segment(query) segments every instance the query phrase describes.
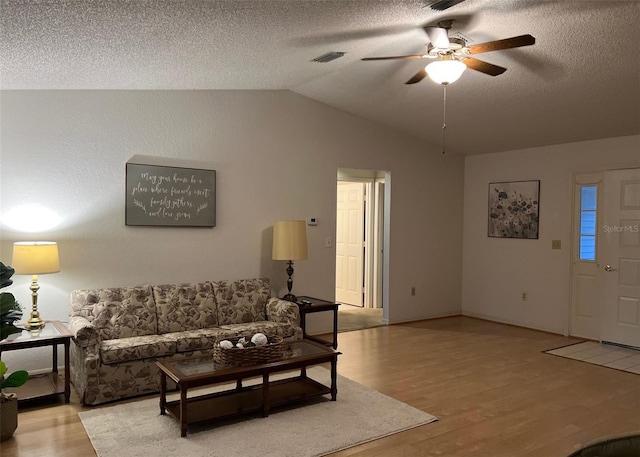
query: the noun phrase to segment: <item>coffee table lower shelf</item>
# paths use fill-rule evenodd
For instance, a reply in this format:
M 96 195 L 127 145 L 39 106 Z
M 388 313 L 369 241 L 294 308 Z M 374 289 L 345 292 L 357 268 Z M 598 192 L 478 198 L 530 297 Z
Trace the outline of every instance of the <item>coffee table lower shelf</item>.
M 310 378 L 300 377 L 268 382 L 266 389 L 262 383 L 237 389 L 191 397 L 187 399 L 187 419 L 182 423 L 181 414 L 181 400 L 168 401 L 165 405 L 166 409 L 184 426 L 195 423 L 233 417 L 244 414 L 253 413 L 261 411 L 264 417 L 268 416 L 270 407 L 283 405 L 302 401 L 331 393 L 330 388 Z

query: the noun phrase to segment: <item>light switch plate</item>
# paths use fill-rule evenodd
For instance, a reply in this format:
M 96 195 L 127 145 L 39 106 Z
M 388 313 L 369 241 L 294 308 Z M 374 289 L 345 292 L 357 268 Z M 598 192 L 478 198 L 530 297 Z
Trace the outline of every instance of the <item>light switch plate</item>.
M 556 250 L 561 249 L 561 240 L 552 240 L 552 249 Z

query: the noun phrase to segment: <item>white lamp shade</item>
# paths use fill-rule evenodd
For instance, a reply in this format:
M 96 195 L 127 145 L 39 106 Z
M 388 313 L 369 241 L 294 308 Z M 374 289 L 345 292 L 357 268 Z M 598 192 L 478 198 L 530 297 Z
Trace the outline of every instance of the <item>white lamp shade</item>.
M 430 78 L 435 82 L 439 84 L 449 84 L 458 80 L 465 70 L 467 65 L 457 60 L 438 60 L 427 65 L 425 69 Z
M 37 242 L 15 242 L 13 248 L 12 268 L 15 268 L 15 274 L 36 275 L 60 272 L 60 268 L 58 252 L 58 245 L 54 242 L 39 241 Z
M 272 260 L 303 260 L 308 258 L 306 228 L 306 221 L 302 220 L 295 220 L 291 221 L 279 221 L 274 224 L 273 231 L 273 239 Z

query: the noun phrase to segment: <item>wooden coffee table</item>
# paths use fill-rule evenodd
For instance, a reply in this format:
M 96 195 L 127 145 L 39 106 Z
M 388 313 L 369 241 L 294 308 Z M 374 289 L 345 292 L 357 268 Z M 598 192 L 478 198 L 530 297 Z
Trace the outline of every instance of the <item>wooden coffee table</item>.
M 161 375 L 160 414 L 165 415 L 167 410 L 180 422 L 182 438 L 186 436 L 188 424 L 231 417 L 254 412 L 262 412 L 263 417 L 267 417 L 271 407 L 297 402 L 330 393 L 332 402 L 337 399 L 337 358 L 341 353 L 331 348 L 306 340 L 286 343 L 283 359 L 278 361 L 264 364 L 232 368 L 217 367 L 212 357 L 187 359 L 180 361 L 156 361 Z M 308 377 L 306 371 L 306 367 L 329 362 L 331 366 L 331 386 L 326 386 Z M 188 389 L 221 383 L 235 381 L 235 388 L 225 391 L 188 397 Z M 167 376 L 177 384 L 180 395 L 179 400 L 167 401 Z M 300 369 L 300 375 L 275 381 L 269 381 L 269 374 Z M 242 379 L 262 376 L 262 383 L 249 386 L 242 386 Z

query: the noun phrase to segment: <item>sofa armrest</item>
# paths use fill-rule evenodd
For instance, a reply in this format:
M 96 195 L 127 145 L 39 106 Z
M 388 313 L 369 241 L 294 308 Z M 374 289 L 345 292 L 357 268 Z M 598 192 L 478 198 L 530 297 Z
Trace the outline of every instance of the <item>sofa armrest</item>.
M 300 317 L 299 308 L 297 304 L 274 297 L 268 300 L 266 307 L 267 320 L 274 322 L 285 323 L 290 323 L 295 326 L 300 326 Z
M 74 336 L 73 337 L 74 341 L 78 347 L 87 348 L 90 346 L 96 346 L 99 340 L 99 336 L 97 330 L 93 324 L 83 316 L 70 316 L 67 325 L 68 328 Z

